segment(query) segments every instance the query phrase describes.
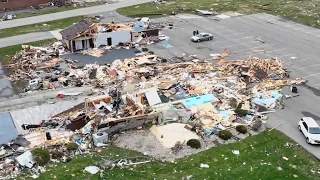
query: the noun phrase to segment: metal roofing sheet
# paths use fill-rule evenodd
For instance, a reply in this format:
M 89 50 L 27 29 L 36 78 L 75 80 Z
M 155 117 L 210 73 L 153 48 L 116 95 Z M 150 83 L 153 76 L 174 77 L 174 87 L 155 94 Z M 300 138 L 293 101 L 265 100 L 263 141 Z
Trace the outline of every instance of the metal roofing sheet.
M 10 112 L 14 123 L 19 133 L 25 134 L 27 131 L 23 130 L 22 127 L 23 124 L 40 124 L 42 120 L 44 120 L 48 118 L 64 111 L 75 106 L 82 102 L 85 102 L 83 98 L 72 101 L 66 101 L 58 102 L 54 104 L 43 104 L 38 106 L 30 107 L 24 109 L 20 109 L 16 110 Z

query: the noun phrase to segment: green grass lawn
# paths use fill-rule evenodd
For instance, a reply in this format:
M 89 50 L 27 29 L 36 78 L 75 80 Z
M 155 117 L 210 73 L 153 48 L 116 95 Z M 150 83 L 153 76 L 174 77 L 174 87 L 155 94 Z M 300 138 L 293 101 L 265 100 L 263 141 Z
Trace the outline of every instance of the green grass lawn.
M 5 29 L 0 30 L 0 38 L 2 38 L 19 35 L 28 33 L 37 32 L 42 32 L 54 30 L 58 29 L 62 29 L 72 25 L 74 23 L 76 23 L 84 19 L 85 18 L 81 16 L 79 17 L 75 17 L 69 18 L 53 21 L 42 23 L 30 25 L 23 26 Z
M 16 53 L 17 52 L 21 51 L 22 49 L 21 45 L 14 45 L 16 46 L 11 46 L 3 48 L 0 48 L 0 62 L 4 64 L 10 63 L 12 59 L 12 55 L 13 57 Z M 52 43 L 56 41 L 56 39 L 47 39 L 49 40 L 35 41 L 37 42 L 26 43 L 26 44 L 34 46 L 40 46 L 44 44 Z
M 129 180 L 141 180 L 148 179 L 152 180 L 156 178 L 160 180 L 182 179 L 180 178 L 192 175 L 192 179 L 202 180 L 205 179 L 232 179 L 237 180 L 241 179 L 250 180 L 287 180 L 297 179 L 310 180 L 320 180 L 320 162 L 299 146 L 294 143 L 287 137 L 277 131 L 270 132 L 265 132 L 256 136 L 249 137 L 240 142 L 209 149 L 201 153 L 180 159 L 173 162 L 163 162 L 157 161 L 146 164 L 138 165 L 129 169 L 121 169 L 117 168 L 104 172 L 106 179 L 118 180 L 122 179 Z M 102 159 L 114 160 L 124 157 L 130 157 L 140 155 L 140 153 L 111 146 L 107 149 L 99 154 L 82 156 L 75 158 L 69 163 L 64 164 L 62 163 L 50 165 L 47 172 L 41 174 L 39 178 L 44 180 L 53 179 L 63 180 L 70 179 L 100 179 L 100 174 L 92 175 L 82 170 L 87 166 L 94 165 L 98 161 Z M 201 163 L 209 164 L 209 168 L 200 168 Z M 231 150 L 240 150 L 240 155 L 233 154 Z M 288 148 L 284 145 L 288 142 L 292 143 L 292 147 Z M 279 166 L 283 170 L 277 170 Z M 287 156 L 288 160 L 282 158 Z M 25 178 L 22 175 L 20 179 Z
M 131 17 L 154 16 L 158 17 L 159 15 L 170 14 L 173 10 L 177 13 L 195 13 L 195 9 L 207 10 L 211 10 L 219 12 L 234 11 L 241 13 L 247 14 L 256 13 L 267 13 L 275 15 L 279 15 L 288 19 L 293 20 L 297 22 L 309 25 L 314 25 L 318 28 L 320 24 L 316 22 L 320 19 L 320 0 L 293 0 L 289 1 L 285 0 L 221 0 L 167 0 L 165 4 L 157 4 L 149 3 L 128 7 L 118 9 L 117 12 L 123 15 Z

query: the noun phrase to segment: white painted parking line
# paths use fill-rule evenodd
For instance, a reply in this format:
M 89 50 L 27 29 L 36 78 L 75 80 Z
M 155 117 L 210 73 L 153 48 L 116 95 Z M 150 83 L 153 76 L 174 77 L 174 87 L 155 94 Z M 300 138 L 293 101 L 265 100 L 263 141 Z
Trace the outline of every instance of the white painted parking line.
M 269 44 L 269 45 L 258 46 L 256 47 L 243 49 L 235 51 L 232 52 L 239 52 L 248 50 L 260 48 L 264 47 L 273 46 L 273 44 Z
M 219 35 L 223 36 L 227 35 L 231 33 L 235 33 L 236 35 L 237 31 L 233 30 L 224 30 L 222 31 L 214 31 L 215 34 L 219 34 Z
M 320 73 L 317 73 L 313 74 L 302 77 L 300 78 L 304 78 L 316 76 L 320 74 Z
M 227 37 L 237 35 L 241 35 L 245 33 L 236 33 L 234 34 L 226 35 L 223 37 Z
M 314 64 L 314 65 L 302 67 L 301 68 L 297 68 L 295 69 L 299 69 L 299 70 L 313 67 L 320 66 L 320 64 Z
M 310 60 L 310 58 L 304 58 L 306 59 L 298 60 L 300 59 L 296 60 L 292 60 L 295 61 L 300 61 L 298 62 L 303 61 Z
M 231 39 L 233 40 L 239 40 L 246 39 L 253 38 L 253 36 L 250 36 L 241 38 Z M 226 40 L 228 41 L 221 41 L 213 42 L 212 44 L 222 43 L 226 42 L 230 42 L 230 40 Z
M 286 49 L 287 48 L 282 48 L 280 49 L 276 49 L 267 51 L 263 50 L 261 52 L 253 53 L 256 54 L 263 54 L 268 55 L 266 56 L 273 58 L 271 57 L 275 57 L 276 56 L 272 56 L 272 52 L 281 51 Z
M 318 30 L 310 30 L 312 31 L 308 31 L 304 33 L 308 34 L 312 33 L 310 34 L 315 33 L 320 33 L 320 31 Z
M 287 49 L 285 48 L 279 48 L 281 49 L 276 49 L 264 52 L 267 54 L 271 52 L 280 51 Z
M 250 53 L 250 56 L 254 56 L 252 57 L 263 55 L 261 56 L 266 56 L 270 58 L 272 58 L 272 56 L 264 53 L 259 52 L 261 53 Z
M 228 46 L 220 47 L 223 48 L 227 48 L 240 45 L 244 45 L 254 43 L 260 43 L 256 41 L 252 41 L 252 42 L 241 43 Z
M 289 54 L 278 56 L 278 58 L 284 58 L 282 57 L 293 56 L 297 54 L 295 53 L 291 53 L 293 54 Z

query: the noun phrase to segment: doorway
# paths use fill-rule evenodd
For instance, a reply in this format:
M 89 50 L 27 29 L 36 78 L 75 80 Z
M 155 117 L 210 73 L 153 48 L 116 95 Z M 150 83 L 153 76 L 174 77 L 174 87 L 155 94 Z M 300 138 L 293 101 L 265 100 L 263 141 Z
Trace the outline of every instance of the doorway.
M 107 40 L 107 45 L 110 46 L 112 45 L 112 41 L 111 37 L 108 37 Z

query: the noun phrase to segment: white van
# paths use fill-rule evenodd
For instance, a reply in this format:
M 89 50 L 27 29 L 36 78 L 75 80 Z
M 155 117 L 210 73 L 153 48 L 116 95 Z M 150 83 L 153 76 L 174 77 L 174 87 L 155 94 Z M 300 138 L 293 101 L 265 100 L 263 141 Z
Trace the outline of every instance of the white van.
M 302 117 L 299 122 L 298 127 L 299 129 L 303 134 L 306 138 L 307 143 L 312 144 L 320 144 L 320 128 L 316 121 L 311 117 Z
M 144 18 L 141 18 L 140 22 L 144 24 L 144 28 L 148 28 L 150 23 L 150 18 L 146 17 L 142 17 Z

